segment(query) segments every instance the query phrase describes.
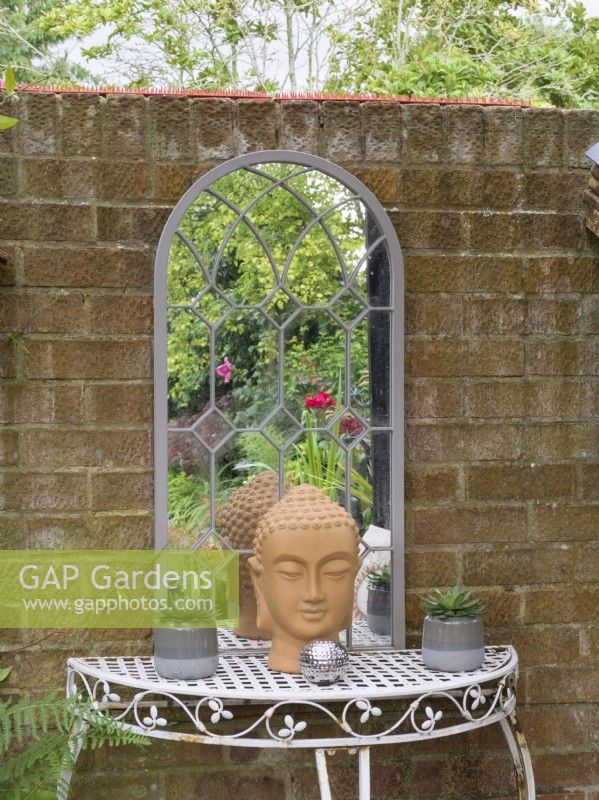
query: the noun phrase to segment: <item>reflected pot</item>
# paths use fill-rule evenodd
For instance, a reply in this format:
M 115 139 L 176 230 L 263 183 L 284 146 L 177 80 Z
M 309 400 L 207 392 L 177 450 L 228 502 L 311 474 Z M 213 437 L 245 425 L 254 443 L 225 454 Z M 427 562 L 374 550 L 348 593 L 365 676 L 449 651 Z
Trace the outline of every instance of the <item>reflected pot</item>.
M 380 635 L 390 635 L 391 631 L 391 591 L 387 588 L 369 586 L 367 600 L 367 625 L 373 633 Z
M 423 627 L 422 650 L 422 658 L 425 665 L 430 668 L 449 672 L 470 671 L 479 668 L 484 659 L 484 629 L 482 617 L 462 617 L 440 618 L 426 615 Z
M 156 671 L 162 678 L 181 680 L 195 680 L 208 677 L 216 671 L 219 663 L 217 628 L 156 628 L 154 632 L 154 663 Z

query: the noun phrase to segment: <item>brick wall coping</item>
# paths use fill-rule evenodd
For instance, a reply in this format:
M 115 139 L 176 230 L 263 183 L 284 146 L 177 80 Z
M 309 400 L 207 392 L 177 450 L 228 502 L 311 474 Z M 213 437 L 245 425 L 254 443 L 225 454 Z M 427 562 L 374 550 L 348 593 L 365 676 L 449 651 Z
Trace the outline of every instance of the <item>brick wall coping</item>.
M 275 101 L 297 100 L 389 103 L 414 104 L 469 105 L 530 107 L 531 103 L 520 99 L 487 97 L 460 97 L 456 98 L 432 96 L 357 94 L 293 93 L 279 93 L 273 94 L 243 90 L 208 90 L 175 88 L 97 87 L 17 84 L 15 92 L 69 94 L 119 95 L 164 96 L 217 98 L 242 99 L 271 99 Z M 4 82 L 0 82 L 0 90 L 4 89 Z

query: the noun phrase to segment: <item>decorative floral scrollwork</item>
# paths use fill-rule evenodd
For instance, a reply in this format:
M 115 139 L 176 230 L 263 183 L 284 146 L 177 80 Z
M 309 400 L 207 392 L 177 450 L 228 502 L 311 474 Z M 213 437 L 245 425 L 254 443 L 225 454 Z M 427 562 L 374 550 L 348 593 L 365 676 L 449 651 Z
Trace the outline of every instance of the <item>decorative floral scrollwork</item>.
M 475 685 L 464 691 L 463 704 L 464 711 L 467 715 L 470 711 L 475 711 L 478 707 L 486 704 L 486 698 L 483 691 L 479 685 Z
M 167 719 L 158 716 L 158 710 L 156 705 L 152 705 L 149 712 L 149 716 L 144 717 L 142 721 L 144 727 L 148 730 L 154 730 L 157 726 L 161 727 L 165 727 L 167 724 Z
M 220 698 L 210 698 L 208 701 L 208 707 L 213 712 L 210 718 L 211 724 L 217 724 L 221 719 L 230 720 L 233 718 L 233 713 L 225 708 L 223 702 Z
M 363 712 L 360 717 L 360 723 L 365 724 L 369 719 L 371 715 L 374 717 L 381 717 L 382 711 L 378 706 L 373 706 L 368 699 L 360 699 L 355 702 L 356 707 Z
M 306 729 L 308 723 L 301 721 L 296 723 L 292 715 L 288 714 L 283 718 L 285 726 L 278 731 L 278 736 L 284 739 L 290 740 L 290 739 L 294 738 L 295 734 L 301 732 Z

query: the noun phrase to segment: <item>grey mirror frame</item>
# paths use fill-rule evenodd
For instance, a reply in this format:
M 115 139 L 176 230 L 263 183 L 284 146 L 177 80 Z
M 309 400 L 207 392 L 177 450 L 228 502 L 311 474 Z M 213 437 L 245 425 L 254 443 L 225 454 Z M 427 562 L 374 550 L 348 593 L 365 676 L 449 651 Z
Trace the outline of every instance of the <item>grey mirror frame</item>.
M 185 193 L 178 202 L 166 222 L 157 247 L 154 274 L 154 450 L 154 545 L 157 550 L 167 547 L 168 517 L 167 469 L 167 272 L 171 241 L 185 212 L 201 193 L 215 181 L 239 169 L 271 162 L 293 163 L 318 170 L 343 184 L 361 199 L 386 239 L 391 265 L 391 287 L 394 309 L 391 316 L 391 378 L 390 382 L 392 447 L 390 484 L 393 497 L 391 523 L 392 567 L 392 607 L 393 613 L 392 646 L 405 648 L 404 525 L 404 272 L 401 249 L 395 230 L 387 213 L 375 195 L 360 181 L 344 169 L 326 159 L 306 153 L 286 150 L 268 150 L 245 154 L 222 163 L 199 178 Z

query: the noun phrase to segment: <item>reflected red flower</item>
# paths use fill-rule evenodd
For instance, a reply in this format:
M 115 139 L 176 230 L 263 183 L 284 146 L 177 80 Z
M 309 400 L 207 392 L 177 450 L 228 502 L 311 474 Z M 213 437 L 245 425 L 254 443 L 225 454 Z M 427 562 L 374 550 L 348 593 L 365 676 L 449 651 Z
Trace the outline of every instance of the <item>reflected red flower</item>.
M 363 431 L 363 425 L 356 417 L 349 415 L 342 419 L 339 426 L 339 434 L 344 435 L 357 436 Z
M 306 394 L 305 396 L 304 408 L 324 409 L 330 407 L 334 408 L 336 405 L 334 398 L 327 392 L 320 392 L 312 396 Z

